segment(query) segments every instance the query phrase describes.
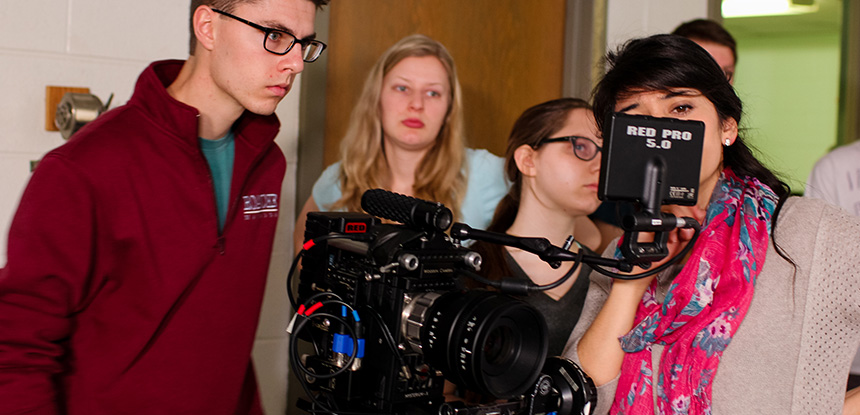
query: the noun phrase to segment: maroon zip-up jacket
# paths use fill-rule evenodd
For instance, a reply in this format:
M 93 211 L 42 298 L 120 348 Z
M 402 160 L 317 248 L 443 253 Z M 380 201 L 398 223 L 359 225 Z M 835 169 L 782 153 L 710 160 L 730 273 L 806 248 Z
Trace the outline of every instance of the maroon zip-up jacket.
M 182 61 L 155 62 L 142 73 L 128 104 L 105 113 L 43 158 L 28 184 L 10 228 L 7 265 L 0 272 L 0 414 L 116 415 L 121 414 L 260 414 L 251 355 L 277 221 L 285 158 L 273 140 L 279 128 L 277 117 L 246 113 L 235 123 L 235 157 L 229 209 L 223 231 L 219 233 L 213 185 L 208 165 L 198 145 L 197 110 L 173 99 L 165 90 L 181 69 Z

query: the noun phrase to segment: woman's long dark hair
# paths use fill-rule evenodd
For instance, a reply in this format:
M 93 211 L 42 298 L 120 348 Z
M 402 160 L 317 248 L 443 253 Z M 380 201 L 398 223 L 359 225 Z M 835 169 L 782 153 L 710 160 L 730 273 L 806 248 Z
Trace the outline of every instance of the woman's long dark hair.
M 598 128 L 603 131 L 607 117 L 613 112 L 618 100 L 642 91 L 666 91 L 676 88 L 691 88 L 700 91 L 715 107 L 721 122 L 733 117 L 740 126 L 742 114 L 742 103 L 721 69 L 708 52 L 689 39 L 675 35 L 655 35 L 649 37 L 631 40 L 615 51 L 606 55 L 607 73 L 594 89 L 593 104 Z M 771 237 L 775 234 L 776 222 L 781 207 L 790 194 L 790 187 L 757 159 L 739 134 L 733 144 L 723 148 L 723 166 L 731 168 L 739 177 L 747 176 L 755 178 L 772 189 L 779 199 L 772 221 Z M 773 241 L 780 255 L 793 262 Z
M 519 147 L 526 145 L 536 148 L 543 139 L 548 138 L 563 128 L 571 111 L 578 109 L 592 109 L 586 101 L 576 98 L 561 98 L 535 105 L 525 110 L 515 122 L 508 139 L 505 157 L 505 172 L 512 185 L 509 191 L 497 206 L 493 219 L 486 230 L 505 233 L 512 225 L 519 209 L 522 186 L 522 176 L 516 164 L 514 154 Z M 507 266 L 504 255 L 504 247 L 500 245 L 478 242 L 471 247 L 482 255 L 484 265 L 481 274 L 490 279 L 499 279 L 510 275 L 510 270 Z

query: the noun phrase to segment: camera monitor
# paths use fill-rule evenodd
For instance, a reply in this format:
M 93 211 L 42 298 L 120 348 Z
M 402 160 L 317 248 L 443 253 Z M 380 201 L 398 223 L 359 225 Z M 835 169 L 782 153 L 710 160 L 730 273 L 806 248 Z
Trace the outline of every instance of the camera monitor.
M 615 113 L 609 117 L 605 134 L 598 194 L 601 200 L 641 202 L 647 207 L 658 208 L 662 204 L 692 205 L 696 203 L 705 126 L 704 122 Z

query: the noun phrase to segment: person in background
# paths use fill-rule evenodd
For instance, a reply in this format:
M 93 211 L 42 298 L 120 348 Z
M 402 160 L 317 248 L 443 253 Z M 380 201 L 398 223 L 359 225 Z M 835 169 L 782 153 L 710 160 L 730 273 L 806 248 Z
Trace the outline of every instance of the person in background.
M 609 70 L 597 86 L 593 104 L 598 123 L 611 112 L 702 121 L 706 125 L 697 205 L 693 206 L 665 206 L 663 210 L 680 217 L 692 217 L 703 227 L 690 252 L 658 275 L 632 280 L 611 279 L 594 272 L 580 320 L 566 347 L 565 355 L 579 363 L 599 387 L 597 413 L 780 414 L 839 413 L 843 407 L 848 366 L 860 339 L 860 244 L 854 243 L 860 231 L 860 219 L 817 199 L 790 197 L 789 188 L 755 158 L 738 133 L 743 105 L 717 64 L 706 51 L 688 39 L 673 35 L 659 35 L 632 40 L 607 57 Z M 679 254 L 693 236 L 690 230 L 672 232 L 668 241 L 669 256 L 654 267 Z
M 578 221 L 594 211 L 598 207 L 597 190 L 602 144 L 590 106 L 581 99 L 561 98 L 536 105 L 526 110 L 515 123 L 508 140 L 505 161 L 506 174 L 513 186 L 499 204 L 488 230 L 523 237 L 546 237 L 553 245 L 563 246 L 567 237 L 576 233 Z M 559 356 L 581 312 L 588 286 L 589 266 L 581 263 L 566 282 L 550 290 L 531 293 L 523 299 L 537 308 L 547 321 L 549 332 L 549 356 Z M 534 254 L 515 248 L 479 241 L 470 248 L 483 255 L 481 275 L 494 281 L 506 276 L 528 280 L 537 285 L 545 285 L 557 281 L 569 271 L 571 264 L 566 262 L 556 270 Z M 570 248 L 574 251 L 581 247 L 578 242 Z M 586 247 L 586 254 L 597 255 Z
M 486 151 L 467 148 L 463 128 L 462 94 L 453 59 L 443 44 L 423 35 L 417 34 L 403 38 L 383 53 L 369 73 L 359 100 L 352 113 L 347 132 L 341 143 L 341 159 L 327 168 L 313 186 L 312 194 L 298 216 L 294 236 L 296 252 L 303 246 L 306 214 L 313 211 L 344 211 L 361 212 L 360 200 L 366 190 L 380 188 L 412 197 L 442 203 L 454 212 L 454 220 L 482 230 L 487 226 L 498 202 L 507 191 L 502 159 Z
M 860 140 L 851 144 L 839 147 L 827 154 L 817 161 L 810 174 L 806 185 L 805 196 L 821 199 L 839 207 L 851 214 L 860 217 Z M 851 367 L 848 385 L 848 389 L 853 389 L 860 385 L 860 348 L 858 350 Z
M 860 141 L 859 141 L 836 148 L 818 160 L 810 173 L 806 186 L 805 196 L 821 199 L 839 207 L 856 216 L 860 216 Z
M 713 20 L 703 19 L 696 19 L 680 24 L 672 33 L 692 40 L 708 52 L 721 68 L 729 83 L 733 85 L 737 56 L 737 45 L 733 36 L 721 25 Z M 629 205 L 606 201 L 590 217 L 598 229 L 601 236 L 601 244 L 598 248 L 598 252 L 603 252 L 610 242 L 623 234 L 619 217 L 633 212 Z
M 0 275 L 0 414 L 262 414 L 251 356 L 274 238 L 285 159 L 274 140 L 280 126 L 274 111 L 306 64 L 315 60 L 326 46 L 315 39 L 314 17 L 327 0 L 192 0 L 190 11 L 190 55 L 186 61 L 156 61 L 141 73 L 129 103 L 105 113 L 41 160 L 26 188 L 10 228 L 7 262 Z
M 706 19 L 696 19 L 684 23 L 678 26 L 672 33 L 692 40 L 707 51 L 714 59 L 721 68 L 729 82 L 733 85 L 736 64 L 738 59 L 737 52 L 737 45 L 733 36 L 721 25 L 715 21 Z

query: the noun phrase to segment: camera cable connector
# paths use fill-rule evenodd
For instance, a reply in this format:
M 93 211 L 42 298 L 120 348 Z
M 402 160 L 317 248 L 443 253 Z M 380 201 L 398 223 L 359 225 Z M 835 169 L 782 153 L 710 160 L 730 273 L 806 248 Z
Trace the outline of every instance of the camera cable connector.
M 303 304 L 299 306 L 297 311 L 294 315 L 287 327 L 286 332 L 292 335 L 294 330 L 296 329 L 296 324 L 302 326 L 309 320 L 309 316 L 314 312 L 324 305 L 320 302 L 315 304 L 309 308 L 308 308 Z
M 306 309 L 300 305 L 291 334 L 289 351 L 290 355 L 290 362 L 294 369 L 313 379 L 329 379 L 339 375 L 349 370 L 355 359 L 355 354 L 350 353 L 344 366 L 330 373 L 326 374 L 315 373 L 303 365 L 303 360 L 298 354 L 298 341 L 301 336 L 299 334 L 308 324 L 311 320 L 318 319 L 325 319 L 338 323 L 347 330 L 347 337 L 353 350 L 359 350 L 357 329 L 350 325 L 348 320 L 337 315 L 323 312 L 317 312 L 318 309 L 324 305 L 324 302 L 319 302 Z
M 292 335 L 296 325 L 297 321 L 300 316 L 305 317 L 301 314 L 304 310 L 304 305 L 301 305 L 298 311 L 294 314 L 287 327 L 285 331 L 289 334 Z
M 363 336 L 361 324 L 358 314 L 354 309 L 352 311 L 354 322 L 354 331 L 357 338 L 354 343 L 352 336 L 346 332 L 346 327 L 341 326 L 339 333 L 333 334 L 332 349 L 334 355 L 335 365 L 339 367 L 344 367 L 352 355 L 354 358 L 350 370 L 355 371 L 361 368 L 361 363 L 365 353 L 365 340 Z M 341 306 L 341 315 L 344 321 L 348 319 L 347 312 L 347 307 Z

